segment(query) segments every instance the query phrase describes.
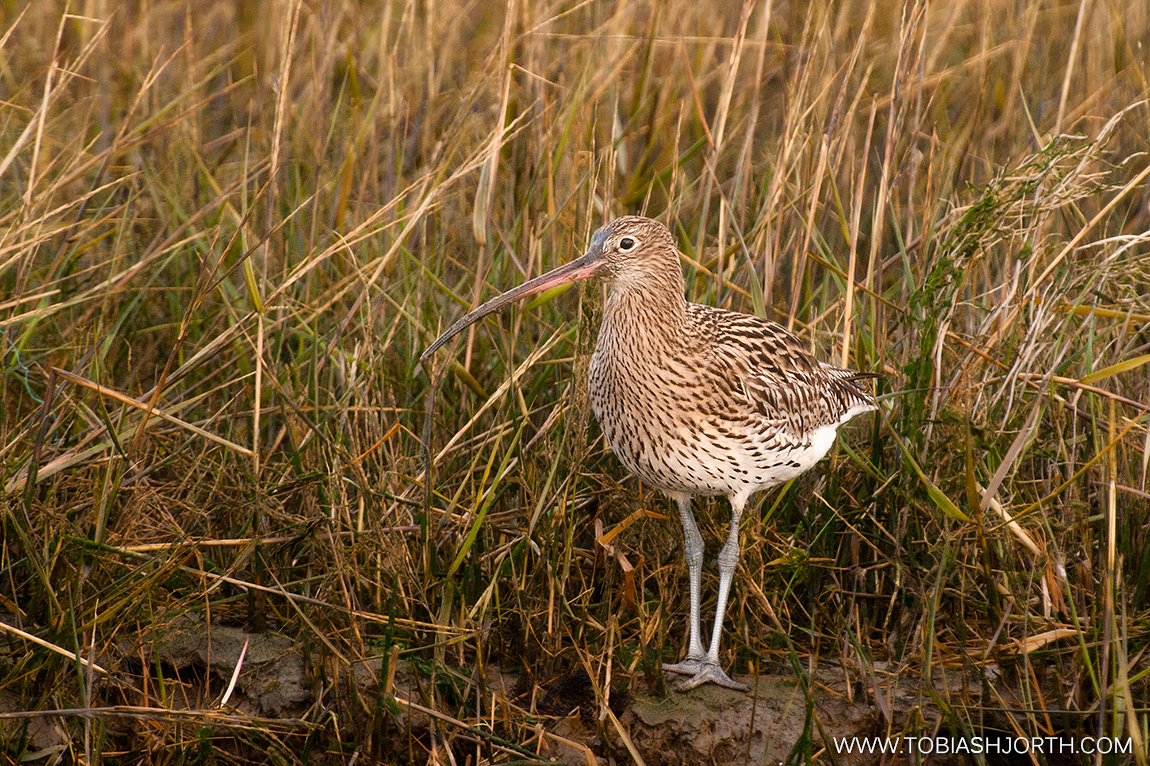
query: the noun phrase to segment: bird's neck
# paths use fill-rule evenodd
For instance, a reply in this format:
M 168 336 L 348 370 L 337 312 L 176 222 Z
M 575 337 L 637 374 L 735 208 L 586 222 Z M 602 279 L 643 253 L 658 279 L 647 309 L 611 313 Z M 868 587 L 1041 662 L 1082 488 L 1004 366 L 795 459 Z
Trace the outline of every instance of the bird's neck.
M 604 306 L 602 332 L 608 332 L 614 341 L 630 347 L 634 353 L 665 346 L 659 341 L 676 341 L 683 330 L 686 320 L 687 303 L 683 295 L 684 287 L 681 276 L 676 284 L 659 285 L 615 284 L 610 287 Z

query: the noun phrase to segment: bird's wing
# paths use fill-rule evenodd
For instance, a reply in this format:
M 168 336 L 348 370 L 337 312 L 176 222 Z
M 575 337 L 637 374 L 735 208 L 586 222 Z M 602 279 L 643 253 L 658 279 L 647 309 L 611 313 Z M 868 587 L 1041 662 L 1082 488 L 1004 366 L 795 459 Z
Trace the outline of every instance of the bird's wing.
M 697 330 L 695 334 L 707 347 L 705 353 L 710 370 L 719 384 L 738 394 L 752 411 L 779 424 L 796 435 L 823 425 L 841 422 L 848 412 L 858 412 L 873 406 L 873 398 L 854 382 L 865 375 L 818 361 L 805 350 L 800 340 L 781 326 L 758 317 L 690 303 L 689 315 Z

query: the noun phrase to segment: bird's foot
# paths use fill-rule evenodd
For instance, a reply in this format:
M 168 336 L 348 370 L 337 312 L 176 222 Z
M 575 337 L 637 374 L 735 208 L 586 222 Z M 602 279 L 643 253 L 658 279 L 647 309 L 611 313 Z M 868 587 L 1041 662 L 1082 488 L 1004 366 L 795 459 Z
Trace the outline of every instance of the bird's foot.
M 670 663 L 665 663 L 661 666 L 663 671 L 681 675 L 693 676 L 699 673 L 704 665 L 703 657 L 695 658 L 688 657 L 681 662 L 672 664 Z
M 716 663 L 701 662 L 696 664 L 697 671 L 690 673 L 691 677 L 676 683 L 676 690 L 685 691 L 707 683 L 713 683 L 726 688 L 745 692 L 750 690 L 750 686 L 732 680 Z M 689 671 L 671 670 L 677 672 L 689 673 Z M 670 670 L 669 666 L 664 665 L 664 670 Z M 679 663 L 680 667 L 688 663 Z

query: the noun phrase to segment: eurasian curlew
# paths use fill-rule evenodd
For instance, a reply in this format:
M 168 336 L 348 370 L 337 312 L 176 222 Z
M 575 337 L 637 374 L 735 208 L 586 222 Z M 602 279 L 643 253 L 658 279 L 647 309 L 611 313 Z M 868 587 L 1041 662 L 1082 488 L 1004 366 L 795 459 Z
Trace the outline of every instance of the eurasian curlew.
M 682 521 L 690 587 L 690 620 L 686 658 L 662 669 L 689 677 L 678 686 L 686 689 L 708 682 L 743 691 L 748 687 L 729 678 L 719 665 L 719 644 L 730 587 L 739 558 L 739 523 L 749 496 L 807 471 L 830 450 L 839 426 L 859 414 L 875 409 L 875 400 L 857 382 L 868 375 L 822 363 L 805 351 L 797 338 L 779 325 L 758 317 L 692 303 L 684 299 L 685 285 L 676 245 L 666 226 L 647 218 L 632 216 L 618 218 L 596 231 L 584 256 L 492 299 L 456 322 L 422 354 L 422 362 L 467 326 L 515 300 L 576 279 L 598 278 L 609 285 L 600 331 L 589 369 L 589 397 L 595 414 L 613 451 L 631 472 L 675 501 Z M 700 627 L 700 588 L 704 546 L 691 509 L 691 497 L 726 495 L 733 509 L 728 537 L 718 556 L 720 579 L 714 622 L 708 649 L 704 652 Z

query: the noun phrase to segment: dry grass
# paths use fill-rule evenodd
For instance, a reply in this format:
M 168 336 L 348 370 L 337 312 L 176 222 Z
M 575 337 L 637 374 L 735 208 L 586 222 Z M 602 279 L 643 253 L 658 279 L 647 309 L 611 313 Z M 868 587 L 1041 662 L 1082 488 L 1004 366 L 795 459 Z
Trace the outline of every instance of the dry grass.
M 0 6 L 0 492 L 4 710 L 101 710 L 3 721 L 5 758 L 36 750 L 20 723 L 40 717 L 67 733 L 56 760 L 176 763 L 306 759 L 505 763 L 538 746 L 532 688 L 582 665 L 601 696 L 658 687 L 658 662 L 680 653 L 686 594 L 677 525 L 666 501 L 624 474 L 590 419 L 583 384 L 599 292 L 585 289 L 482 323 L 419 372 L 419 351 L 468 306 L 578 254 L 595 226 L 619 214 L 643 212 L 669 222 L 685 253 L 690 299 L 758 313 L 789 325 L 821 356 L 882 374 L 883 413 L 846 429 L 829 462 L 748 513 L 724 662 L 735 673 L 805 673 L 815 664 L 839 663 L 868 690 L 876 665 L 918 682 L 942 719 L 906 723 L 906 731 L 970 732 L 1012 721 L 1016 732 L 1130 735 L 1145 764 L 1150 667 L 1150 427 L 1149 11 L 1144 2 L 835 4 L 639 3 L 296 3 L 89 2 Z M 153 647 L 184 616 L 283 632 L 337 679 L 370 658 L 414 660 L 425 681 L 419 703 L 445 717 L 397 753 L 384 745 L 394 699 L 337 685 L 286 725 L 212 713 L 226 686 L 209 673 L 173 675 Z M 922 669 L 941 666 L 991 671 L 1030 700 L 991 722 L 994 680 L 981 708 Z M 430 372 L 438 378 L 430 506 L 420 456 Z M 521 698 L 481 688 L 488 665 L 523 673 Z M 711 545 L 721 537 L 727 508 L 717 501 L 702 530 Z M 597 536 L 626 521 L 608 552 Z

